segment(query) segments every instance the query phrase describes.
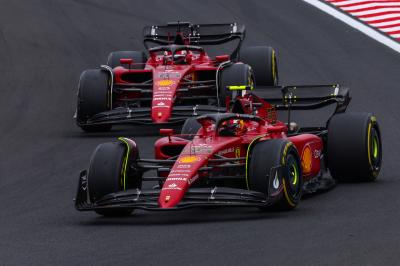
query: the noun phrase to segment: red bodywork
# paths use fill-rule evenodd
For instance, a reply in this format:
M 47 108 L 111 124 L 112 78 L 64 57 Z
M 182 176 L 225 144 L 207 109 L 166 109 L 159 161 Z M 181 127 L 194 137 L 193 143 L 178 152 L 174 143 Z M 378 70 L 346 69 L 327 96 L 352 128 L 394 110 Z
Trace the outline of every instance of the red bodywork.
M 209 160 L 217 158 L 216 155 L 221 155 L 227 158 L 243 158 L 244 162 L 247 156 L 249 146 L 255 139 L 264 140 L 280 138 L 285 138 L 291 141 L 295 146 L 300 156 L 303 176 L 303 181 L 308 181 L 320 173 L 323 142 L 321 138 L 312 134 L 303 134 L 292 136 L 288 136 L 288 128 L 284 123 L 276 120 L 276 114 L 270 105 L 261 99 L 256 100 L 262 103 L 261 107 L 257 109 L 257 116 L 263 118 L 259 121 L 243 120 L 245 130 L 235 136 L 219 136 L 218 129 L 213 121 L 207 119 L 199 120 L 202 126 L 191 142 L 181 136 L 170 136 L 159 139 L 155 144 L 155 153 L 156 159 L 167 159 L 172 157 L 178 155 L 177 159 L 167 176 L 159 197 L 159 204 L 160 208 L 171 208 L 176 206 L 184 197 L 186 192 L 190 187 L 195 185 L 206 173 L 201 171 L 202 167 L 209 165 Z M 246 113 L 254 112 L 254 109 L 249 107 L 249 103 L 254 102 L 253 95 L 248 95 L 238 98 Z
M 177 100 L 181 101 L 186 98 L 196 101 L 196 98 L 203 99 L 205 103 L 208 95 L 215 97 L 215 83 L 216 71 L 219 64 L 223 61 L 229 60 L 229 56 L 218 56 L 213 61 L 203 50 L 199 51 L 182 50 L 175 53 L 174 55 L 169 51 L 159 52 L 150 52 L 150 56 L 145 65 L 144 69 L 137 69 L 135 62 L 114 68 L 114 86 L 122 88 L 136 87 L 149 89 L 144 93 L 145 90 L 124 90 L 114 96 L 113 103 L 114 107 L 124 106 L 127 101 L 133 102 L 136 98 L 140 102 L 141 106 L 151 107 L 151 118 L 154 123 L 165 123 L 169 121 L 172 114 L 173 106 L 177 104 Z M 177 63 L 173 56 L 180 56 L 181 63 Z M 210 81 L 203 84 L 202 81 Z M 146 101 L 146 95 L 149 99 Z

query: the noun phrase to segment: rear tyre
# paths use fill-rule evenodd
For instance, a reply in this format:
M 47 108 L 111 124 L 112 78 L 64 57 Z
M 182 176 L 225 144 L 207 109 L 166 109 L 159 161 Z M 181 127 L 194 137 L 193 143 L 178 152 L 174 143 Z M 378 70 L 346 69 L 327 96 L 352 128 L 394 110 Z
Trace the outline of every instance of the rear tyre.
M 124 190 L 124 182 L 122 173 L 124 165 L 124 159 L 126 155 L 126 148 L 121 142 L 110 142 L 101 144 L 97 147 L 92 156 L 90 162 L 88 174 L 88 185 L 90 201 L 95 202 L 108 194 Z M 105 216 L 125 216 L 131 214 L 133 210 L 131 209 L 119 208 L 114 208 L 110 209 L 102 209 L 96 210 L 96 213 Z
M 272 47 L 264 46 L 256 46 L 250 47 L 242 48 L 240 52 L 240 61 L 247 64 L 251 66 L 254 72 L 256 86 L 277 86 L 279 81 L 277 61 L 275 52 Z
M 382 158 L 382 145 L 379 125 L 375 117 L 368 113 L 344 113 L 333 116 L 330 120 L 328 126 L 327 154 L 328 166 L 332 177 L 340 181 L 373 181 L 377 178 L 381 168 Z
M 289 210 L 295 208 L 298 204 L 301 198 L 303 181 L 300 161 L 298 153 L 294 145 L 289 141 L 282 139 L 274 139 L 257 143 L 251 151 L 251 152 L 248 164 L 248 188 L 251 190 L 261 192 L 267 195 L 267 198 L 272 197 L 271 192 L 280 190 L 277 189 L 282 185 L 284 190 L 278 195 L 277 194 L 275 203 L 271 206 L 265 207 L 261 207 L 262 210 Z M 274 168 L 281 166 L 283 171 L 275 171 Z M 283 184 L 278 184 L 281 179 Z M 276 175 L 281 175 L 280 178 Z
M 91 132 L 102 131 L 109 131 L 112 126 L 110 125 L 85 125 L 88 119 L 90 119 L 94 115 L 106 111 L 110 109 L 109 96 L 110 91 L 109 86 L 109 77 L 108 73 L 99 69 L 91 69 L 85 71 L 81 74 L 78 89 L 77 114 L 77 125 L 85 131 Z
M 110 53 L 107 60 L 107 65 L 113 68 L 118 67 L 116 66 L 121 66 L 120 61 L 120 59 L 131 59 L 133 60 L 133 64 L 130 69 L 144 69 L 146 61 L 147 61 L 146 56 L 142 51 L 116 51 Z
M 194 117 L 192 117 L 187 119 L 186 118 L 185 122 L 182 127 L 181 132 L 182 135 L 187 135 L 181 137 L 189 140 L 191 140 L 195 137 L 192 135 L 196 134 L 201 127 L 200 123 L 198 123 L 197 119 Z

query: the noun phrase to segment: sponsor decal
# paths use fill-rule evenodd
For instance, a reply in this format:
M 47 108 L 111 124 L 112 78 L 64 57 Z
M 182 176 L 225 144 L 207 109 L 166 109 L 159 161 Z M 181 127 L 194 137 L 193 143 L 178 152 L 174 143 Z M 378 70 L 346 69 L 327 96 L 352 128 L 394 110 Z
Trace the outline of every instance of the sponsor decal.
M 236 150 L 232 147 L 230 148 L 229 148 L 222 150 L 217 153 L 220 155 L 224 155 L 228 153 L 232 153 Z
M 180 78 L 181 76 L 182 75 L 178 72 L 160 72 L 158 75 L 159 78 L 162 79 L 169 80 L 167 79 L 176 78 Z
M 311 149 L 309 145 L 307 145 L 303 150 L 301 158 L 301 162 L 303 173 L 305 173 L 306 174 L 311 172 L 312 166 L 312 153 Z
M 152 99 L 155 101 L 164 101 L 162 100 L 166 101 L 170 101 L 173 99 L 170 97 L 156 97 Z
M 168 187 L 166 188 L 162 188 L 162 190 L 181 190 L 183 189 L 178 187 L 174 187 L 172 188 Z
M 192 167 L 192 165 L 188 164 L 181 164 L 177 166 L 178 170 L 180 168 L 186 168 L 187 169 Z
M 191 171 L 192 170 L 187 170 L 179 169 L 177 170 L 171 170 L 170 173 L 190 173 Z
M 158 90 L 161 91 L 168 91 L 172 88 L 168 87 L 159 87 Z
M 162 79 L 164 80 L 159 80 L 158 82 L 158 86 L 164 86 L 162 87 L 169 86 L 170 86 L 174 84 L 174 81 L 169 79 Z
M 177 184 L 173 183 L 169 185 L 168 184 L 168 188 L 176 188 L 177 186 Z
M 278 189 L 280 184 L 278 176 L 278 172 L 276 171 L 274 180 L 273 181 L 273 187 L 276 189 Z
M 175 176 L 179 176 L 180 177 L 184 176 L 189 177 L 189 174 L 179 173 L 171 173 L 173 174 L 169 174 L 168 177 Z
M 180 163 L 192 163 L 196 162 L 200 160 L 200 157 L 193 155 L 188 155 L 186 156 L 182 156 L 179 160 Z
M 321 150 L 316 150 L 318 149 L 314 150 L 314 158 L 318 159 L 319 158 L 321 157 Z
M 187 178 L 179 177 L 171 177 L 173 178 L 169 177 L 168 176 L 168 180 L 171 181 L 185 181 L 185 183 L 188 179 Z
M 161 102 L 157 103 L 157 106 L 165 106 L 165 103 L 164 102 Z
M 207 146 L 203 144 L 204 145 L 196 146 L 191 146 L 190 149 L 190 153 L 203 153 L 210 154 L 212 152 L 212 148 L 211 146 Z
M 169 195 L 168 194 L 165 198 L 165 202 L 168 202 L 170 200 L 171 196 Z
M 166 97 L 170 96 L 171 97 L 172 92 L 168 90 L 156 90 L 158 91 L 154 91 L 153 94 L 154 97 Z M 161 87 L 164 88 L 166 87 Z

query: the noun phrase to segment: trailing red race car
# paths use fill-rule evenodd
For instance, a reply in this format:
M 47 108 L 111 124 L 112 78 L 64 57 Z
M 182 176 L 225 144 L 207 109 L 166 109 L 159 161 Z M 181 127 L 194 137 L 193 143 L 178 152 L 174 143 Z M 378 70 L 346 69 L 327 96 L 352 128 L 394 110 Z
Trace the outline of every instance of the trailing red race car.
M 348 89 L 334 86 L 304 86 L 273 88 L 266 90 L 270 103 L 252 93 L 236 97 L 231 107 L 233 113 L 210 114 L 186 120 L 180 135 L 174 135 L 171 129 L 161 129 L 160 132 L 165 136 L 155 142 L 155 159 L 140 159 L 138 146 L 133 140 L 119 137 L 119 141 L 101 144 L 95 150 L 90 161 L 89 169 L 81 172 L 75 204 L 76 208 L 81 211 L 93 210 L 102 215 L 123 215 L 131 213 L 135 209 L 160 210 L 171 210 L 199 206 L 256 206 L 263 210 L 276 209 L 286 210 L 296 207 L 303 193 L 311 193 L 323 189 L 328 189 L 334 185 L 336 180 L 348 180 L 371 181 L 376 179 L 379 173 L 382 159 L 382 149 L 379 126 L 375 117 L 367 113 L 344 113 L 350 100 Z M 335 112 L 328 121 L 326 127 L 299 128 L 290 119 L 285 123 L 277 120 L 277 111 L 284 110 L 291 111 L 301 109 L 313 109 L 336 103 Z M 159 186 L 152 189 L 141 188 L 144 181 L 159 181 Z M 157 176 L 144 178 L 143 173 L 149 170 L 156 170 Z M 328 168 L 333 179 L 327 175 Z
M 76 118 L 77 125 L 87 131 L 100 131 L 109 130 L 112 125 L 129 123 L 148 124 L 182 123 L 189 117 L 216 112 L 225 112 L 225 96 L 231 96 L 235 93 L 226 89 L 228 85 L 238 88 L 245 87 L 249 90 L 253 89 L 254 82 L 259 86 L 273 86 L 278 84 L 278 73 L 275 54 L 271 47 L 261 46 L 240 48 L 245 36 L 245 27 L 236 23 L 226 24 L 210 24 L 196 25 L 186 22 L 178 22 L 160 26 L 146 26 L 143 31 L 146 53 L 141 51 L 122 51 L 112 52 L 108 57 L 107 65 L 103 65 L 100 69 L 91 69 L 83 72 L 79 82 Z M 218 45 L 236 42 L 236 46 L 231 54 L 223 54 L 211 57 L 202 46 Z M 155 44 L 160 46 L 150 47 Z

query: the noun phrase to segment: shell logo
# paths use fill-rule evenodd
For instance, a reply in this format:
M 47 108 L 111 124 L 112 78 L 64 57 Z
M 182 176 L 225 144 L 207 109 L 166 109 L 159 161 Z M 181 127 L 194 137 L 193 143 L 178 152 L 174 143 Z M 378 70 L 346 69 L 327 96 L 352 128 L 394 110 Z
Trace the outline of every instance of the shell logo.
M 304 174 L 310 173 L 312 168 L 312 152 L 310 146 L 306 146 L 303 151 L 301 158 L 301 163 L 302 169 Z
M 172 85 L 174 81 L 172 80 L 159 80 L 158 83 L 159 86 L 163 86 L 163 87 L 167 86 L 171 86 Z
M 201 159 L 197 156 L 184 156 L 180 158 L 179 161 L 181 163 L 191 163 L 199 161 Z

